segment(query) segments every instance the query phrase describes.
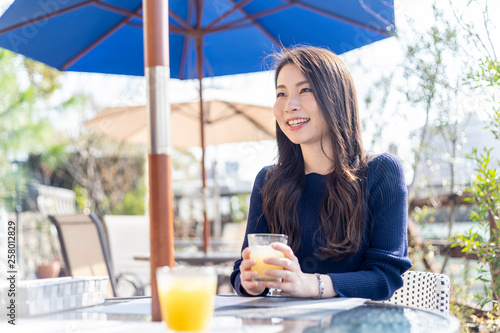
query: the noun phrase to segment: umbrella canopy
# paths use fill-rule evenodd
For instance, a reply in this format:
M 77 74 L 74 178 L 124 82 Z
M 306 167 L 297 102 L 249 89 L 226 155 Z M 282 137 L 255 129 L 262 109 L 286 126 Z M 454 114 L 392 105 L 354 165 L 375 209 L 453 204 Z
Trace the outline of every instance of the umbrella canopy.
M 204 102 L 206 138 L 206 145 L 216 145 L 226 143 L 249 141 L 268 140 L 275 138 L 275 119 L 271 108 L 261 106 L 216 100 Z M 124 107 L 105 108 L 94 118 L 86 122 L 86 126 L 123 142 L 147 144 L 147 106 L 128 106 Z M 199 146 L 201 141 L 199 129 L 200 123 L 199 102 L 171 104 L 171 121 L 173 125 L 171 129 L 172 145 L 178 147 Z
M 393 0 L 179 0 L 169 0 L 170 58 L 170 74 L 172 78 L 188 79 L 200 77 L 196 66 L 197 56 L 202 57 L 203 72 L 201 77 L 263 71 L 262 59 L 265 55 L 281 47 L 302 43 L 327 47 L 340 54 L 390 36 L 395 32 Z M 80 0 L 46 1 L 16 0 L 0 19 L 0 46 L 62 70 L 133 75 L 144 75 L 142 0 Z M 196 53 L 197 41 L 201 39 L 202 55 Z

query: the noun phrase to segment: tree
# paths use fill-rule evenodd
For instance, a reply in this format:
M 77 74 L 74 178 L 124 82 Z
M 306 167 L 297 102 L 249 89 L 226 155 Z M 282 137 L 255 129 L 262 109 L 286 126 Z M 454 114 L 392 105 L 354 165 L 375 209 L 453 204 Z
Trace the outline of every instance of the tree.
M 66 112 L 74 112 L 82 114 L 86 107 L 94 107 L 87 96 L 76 94 L 61 102 L 54 102 L 51 98 L 61 87 L 62 73 L 41 63 L 23 57 L 6 50 L 0 49 L 0 145 L 0 200 L 4 199 L 8 210 L 12 210 L 15 205 L 15 197 L 16 175 L 7 157 L 21 151 L 31 155 L 28 162 L 31 175 L 26 167 L 19 171 L 23 178 L 18 182 L 24 185 L 29 177 L 45 185 L 60 185 L 65 183 L 65 187 L 76 190 L 90 201 L 91 205 L 86 205 L 84 199 L 82 208 L 88 207 L 102 217 L 113 209 L 118 213 L 125 212 L 144 213 L 145 207 L 144 197 L 146 189 L 143 183 L 144 153 L 116 143 L 84 130 L 79 130 L 80 134 L 77 140 L 62 129 L 55 128 L 54 123 Z
M 403 70 L 406 86 L 400 88 L 405 95 L 407 100 L 413 107 L 415 111 L 421 113 L 424 120 L 421 128 L 412 133 L 412 140 L 414 144 L 412 167 L 413 175 L 408 189 L 410 200 L 418 196 L 437 197 L 432 180 L 429 182 L 429 175 L 439 176 L 445 182 L 441 182 L 441 191 L 446 191 L 447 197 L 451 198 L 446 220 L 450 237 L 455 220 L 458 198 L 461 194 L 459 185 L 466 186 L 456 182 L 456 164 L 461 159 L 465 159 L 464 154 L 459 154 L 460 145 L 465 135 L 465 128 L 472 114 L 463 101 L 471 97 L 471 92 L 463 86 L 466 69 L 470 68 L 467 55 L 463 51 L 467 41 L 461 33 L 457 26 L 452 24 L 445 16 L 444 12 L 434 2 L 433 7 L 434 23 L 424 34 L 418 35 L 415 40 L 407 40 L 410 34 L 400 33 L 399 37 L 405 44 L 405 59 L 403 63 Z M 444 262 L 440 269 L 424 256 L 424 263 L 428 269 L 444 272 L 449 256 L 448 252 Z M 433 165 L 439 166 L 439 164 L 447 166 L 448 171 L 439 175 L 437 170 L 432 170 Z M 441 138 L 439 142 L 435 139 Z
M 60 87 L 59 79 L 60 73 L 56 70 L 0 48 L 0 109 L 0 199 L 6 200 L 7 209 L 12 209 L 14 201 L 15 176 L 10 164 L 9 157 L 14 156 L 19 152 L 35 154 L 40 154 L 44 160 L 48 161 L 56 155 L 61 156 L 61 149 L 56 148 L 62 144 L 53 133 L 57 133 L 48 116 L 51 109 L 61 113 L 68 106 L 72 104 L 71 100 L 52 106 L 50 98 Z
M 479 33 L 478 28 L 468 21 L 465 16 L 455 12 L 456 17 L 473 42 L 480 55 L 477 65 L 473 67 L 469 74 L 469 85 L 477 89 L 482 88 L 489 92 L 488 100 L 490 108 L 486 110 L 490 123 L 488 128 L 493 134 L 496 140 L 489 146 L 475 148 L 470 156 L 476 164 L 476 173 L 474 183 L 470 190 L 475 208 L 471 215 L 474 220 L 478 222 L 485 235 L 481 235 L 472 229 L 464 235 L 458 235 L 457 244 L 464 246 L 464 252 L 477 254 L 482 265 L 479 269 L 479 279 L 487 283 L 485 286 L 484 295 L 476 295 L 478 304 L 482 307 L 491 302 L 493 306 L 492 313 L 500 314 L 500 308 L 498 304 L 500 300 L 500 161 L 494 161 L 491 157 L 491 152 L 498 147 L 500 140 L 500 101 L 498 97 L 500 93 L 500 61 L 497 56 L 495 46 L 492 40 L 494 32 L 498 33 L 497 29 L 490 19 L 487 0 L 467 0 L 467 8 L 472 10 L 480 8 L 483 20 L 483 34 Z
M 82 211 L 92 211 L 102 220 L 106 214 L 135 214 L 140 215 L 145 213 L 145 201 L 146 189 L 144 181 L 145 152 L 143 147 L 120 143 L 107 138 L 103 135 L 82 128 L 78 136 L 71 143 L 72 151 L 69 155 L 67 161 L 61 168 L 61 175 L 69 174 L 71 181 L 71 186 L 77 193 L 77 204 Z

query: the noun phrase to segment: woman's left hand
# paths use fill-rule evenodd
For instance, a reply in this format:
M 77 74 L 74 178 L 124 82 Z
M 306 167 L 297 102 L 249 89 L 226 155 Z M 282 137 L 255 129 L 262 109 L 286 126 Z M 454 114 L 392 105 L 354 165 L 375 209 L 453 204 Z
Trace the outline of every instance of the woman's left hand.
M 264 259 L 264 263 L 275 265 L 282 266 L 284 270 L 266 270 L 264 274 L 271 276 L 277 277 L 282 279 L 282 282 L 262 282 L 264 286 L 270 288 L 281 289 L 286 295 L 296 297 L 316 297 L 318 294 L 318 285 L 316 276 L 313 274 L 302 273 L 299 262 L 292 249 L 288 245 L 281 243 L 271 243 L 272 248 L 285 254 L 285 258 L 270 258 Z

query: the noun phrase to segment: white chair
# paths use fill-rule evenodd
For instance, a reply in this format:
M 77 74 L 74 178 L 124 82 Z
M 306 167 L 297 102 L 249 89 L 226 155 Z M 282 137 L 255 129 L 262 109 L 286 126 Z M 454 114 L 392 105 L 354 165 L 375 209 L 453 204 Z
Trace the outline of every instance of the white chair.
M 133 259 L 135 255 L 150 252 L 149 235 L 149 217 L 144 215 L 132 215 L 128 216 L 122 215 L 105 215 L 104 222 L 107 232 L 109 248 L 114 271 L 117 276 L 125 276 L 129 278 L 117 283 L 117 294 L 122 297 L 129 296 L 141 296 L 145 295 L 150 296 L 150 266 L 148 261 L 138 261 Z M 137 281 L 136 285 L 128 284 L 128 280 Z
M 447 275 L 425 272 L 406 271 L 402 276 L 404 281 L 404 286 L 397 290 L 389 300 L 379 303 L 387 303 L 412 307 L 429 310 L 449 315 L 450 290 L 451 286 L 449 277 Z

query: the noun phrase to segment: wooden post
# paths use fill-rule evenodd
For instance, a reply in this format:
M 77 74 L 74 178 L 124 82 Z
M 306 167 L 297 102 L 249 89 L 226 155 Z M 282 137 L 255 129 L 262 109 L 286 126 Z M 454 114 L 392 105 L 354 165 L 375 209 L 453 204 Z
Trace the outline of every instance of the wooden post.
M 149 131 L 150 135 L 149 156 L 149 166 L 150 254 L 152 306 L 152 321 L 161 321 L 161 315 L 157 288 L 156 271 L 158 267 L 174 265 L 173 209 L 173 199 L 171 169 L 170 108 L 168 93 L 168 82 L 170 77 L 169 60 L 168 0 L 143 0 L 143 12 L 145 75 L 147 81 L 148 93 Z
M 199 83 L 200 113 L 200 133 L 202 154 L 201 161 L 202 190 L 201 193 L 202 197 L 203 211 L 203 219 L 204 223 L 203 232 L 203 249 L 204 253 L 208 252 L 210 245 L 210 224 L 207 213 L 207 202 L 208 192 L 206 180 L 206 160 L 205 155 L 206 155 L 205 132 L 205 112 L 203 99 L 202 84 L 203 71 L 202 66 L 202 42 L 201 38 L 196 39 L 197 57 L 197 63 Z
M 207 207 L 208 191 L 206 181 L 206 166 L 205 157 L 206 153 L 205 132 L 205 112 L 203 98 L 202 80 L 204 75 L 203 72 L 203 35 L 201 28 L 202 13 L 203 9 L 203 1 L 197 0 L 196 3 L 196 24 L 197 30 L 195 34 L 196 60 L 196 67 L 199 84 L 200 123 L 200 135 L 201 141 L 200 143 L 202 151 L 201 163 L 202 191 L 201 190 L 203 209 L 203 249 L 204 253 L 208 252 L 210 245 L 210 222 L 207 213 Z

